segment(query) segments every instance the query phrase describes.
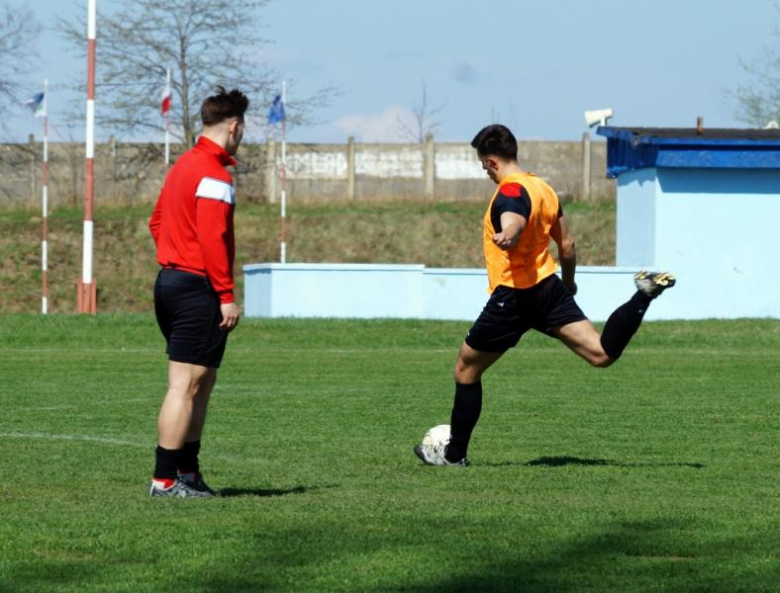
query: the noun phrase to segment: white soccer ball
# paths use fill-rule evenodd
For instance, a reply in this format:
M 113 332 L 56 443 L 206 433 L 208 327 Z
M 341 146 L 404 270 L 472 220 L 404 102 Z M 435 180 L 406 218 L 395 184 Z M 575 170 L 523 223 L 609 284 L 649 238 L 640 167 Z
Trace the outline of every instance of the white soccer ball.
M 450 425 L 443 424 L 435 426 L 428 430 L 423 439 L 422 444 L 425 446 L 429 446 L 435 449 L 439 449 L 447 445 L 450 439 Z

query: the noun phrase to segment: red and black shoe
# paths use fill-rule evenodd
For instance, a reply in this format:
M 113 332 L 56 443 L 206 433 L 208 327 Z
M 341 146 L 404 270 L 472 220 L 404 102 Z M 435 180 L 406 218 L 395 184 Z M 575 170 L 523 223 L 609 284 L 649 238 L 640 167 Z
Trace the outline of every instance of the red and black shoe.
M 162 480 L 154 479 L 150 487 L 149 494 L 150 497 L 169 497 L 192 498 L 205 498 L 214 496 L 207 491 L 200 491 L 189 485 L 180 478 L 173 480 Z

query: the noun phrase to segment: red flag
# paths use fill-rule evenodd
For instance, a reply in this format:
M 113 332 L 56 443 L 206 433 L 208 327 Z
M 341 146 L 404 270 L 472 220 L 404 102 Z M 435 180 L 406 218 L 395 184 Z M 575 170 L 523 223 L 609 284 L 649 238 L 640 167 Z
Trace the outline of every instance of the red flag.
M 170 111 L 171 99 L 171 91 L 170 87 L 167 82 L 162 95 L 161 113 L 163 117 L 167 117 Z

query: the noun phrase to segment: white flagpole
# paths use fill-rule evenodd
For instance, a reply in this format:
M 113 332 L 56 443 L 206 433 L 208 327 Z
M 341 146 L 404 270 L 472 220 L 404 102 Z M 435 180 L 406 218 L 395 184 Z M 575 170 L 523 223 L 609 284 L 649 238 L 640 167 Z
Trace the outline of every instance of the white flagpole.
M 170 107 L 165 116 L 165 165 L 168 166 L 170 162 L 170 134 L 169 130 L 170 124 Z M 169 67 L 167 70 L 166 89 L 167 93 L 171 93 L 170 87 L 171 79 L 171 70 Z M 169 96 L 169 106 L 170 104 L 170 94 Z
M 46 315 L 48 311 L 48 204 L 48 105 L 48 80 L 44 80 L 43 117 L 43 152 L 42 175 L 42 242 L 41 246 L 42 262 L 42 314 Z
M 282 128 L 282 148 L 281 171 L 281 231 L 280 260 L 282 264 L 286 263 L 286 190 L 285 186 L 286 182 L 286 132 L 285 128 L 286 120 L 286 109 L 285 116 L 282 120 L 281 124 Z M 286 83 L 283 79 L 282 84 L 282 92 L 281 97 L 283 107 L 286 101 Z

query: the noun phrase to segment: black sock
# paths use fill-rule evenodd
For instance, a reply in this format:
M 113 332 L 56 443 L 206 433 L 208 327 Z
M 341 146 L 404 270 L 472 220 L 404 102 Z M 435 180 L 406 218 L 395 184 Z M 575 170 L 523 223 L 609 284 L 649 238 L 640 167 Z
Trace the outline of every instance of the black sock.
M 601 344 L 606 354 L 614 360 L 619 358 L 642 322 L 643 317 L 652 299 L 640 291 L 637 291 L 630 300 L 616 309 L 610 316 L 601 335 Z
M 199 473 L 199 463 L 198 458 L 200 447 L 200 440 L 193 442 L 186 442 L 182 450 L 182 454 L 178 468 L 180 473 Z
M 183 449 L 172 450 L 163 448 L 158 445 L 156 449 L 156 463 L 154 473 L 154 478 L 169 479 L 176 479 L 177 475 L 177 470 L 179 466 Z
M 445 456 L 448 461 L 456 462 L 466 457 L 468 447 L 472 432 L 480 416 L 482 404 L 482 389 L 481 380 L 471 384 L 456 383 L 454 403 L 451 418 L 451 438 L 446 450 Z

